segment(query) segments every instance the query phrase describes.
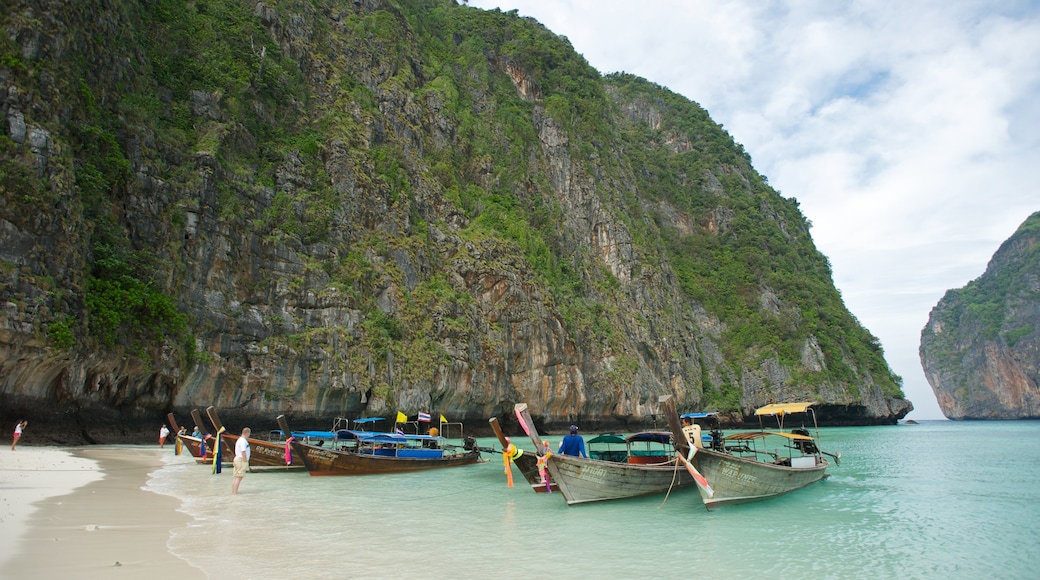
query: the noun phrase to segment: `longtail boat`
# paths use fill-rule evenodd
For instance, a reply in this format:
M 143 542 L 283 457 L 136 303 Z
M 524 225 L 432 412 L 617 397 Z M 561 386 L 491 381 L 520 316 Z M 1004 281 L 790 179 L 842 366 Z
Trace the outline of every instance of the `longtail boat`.
M 288 443 L 278 443 L 249 437 L 247 440 L 250 446 L 250 467 L 278 468 L 283 470 L 304 469 L 303 463 L 299 456 L 288 452 Z M 224 426 L 214 406 L 209 406 L 206 410 L 207 415 L 215 430 L 219 432 Z M 240 435 L 225 430 L 221 437 L 222 443 L 226 438 L 233 459 L 234 450 Z
M 224 436 L 226 433 L 220 433 L 219 428 L 211 434 L 205 433 L 202 438 L 208 440 L 215 437 L 219 439 L 221 450 L 221 463 L 232 464 L 235 453 L 234 441 L 229 438 Z M 205 427 L 201 414 L 198 409 L 191 409 L 191 415 L 196 425 L 205 430 Z M 207 445 L 211 454 L 213 453 L 212 442 Z
M 661 493 L 694 485 L 694 480 L 673 453 L 656 455 L 633 453 L 627 454 L 623 462 L 569 456 L 550 452 L 547 463 L 551 478 L 558 486 L 568 505 L 600 501 L 623 499 L 652 494 Z M 521 426 L 531 439 L 537 450 L 545 447 L 524 402 L 519 403 L 513 407 Z M 638 434 L 649 439 L 664 440 L 671 446 L 670 434 L 657 433 L 653 436 Z
M 283 432 L 289 435 L 293 452 L 301 458 L 311 476 L 330 475 L 359 475 L 408 472 L 476 464 L 482 461 L 480 451 L 472 437 L 467 439 L 463 452 L 449 451 L 442 448 L 444 438 L 437 436 L 364 431 L 343 429 L 336 432 L 336 438 L 327 444 L 315 445 L 302 442 L 290 428 L 284 415 L 279 415 L 276 420 Z
M 546 474 L 548 482 L 544 481 L 539 470 L 539 455 L 534 453 L 524 451 L 515 446 L 508 437 L 506 437 L 496 417 L 490 417 L 489 422 L 502 447 L 507 462 L 516 466 L 524 478 L 535 492 L 542 493 L 553 491 L 559 491 L 559 486 Z M 517 451 L 510 451 L 511 447 Z
M 196 437 L 189 435 L 182 435 L 178 433 L 177 437 L 180 441 L 183 448 L 194 458 L 196 462 L 201 464 L 212 462 L 212 443 L 204 442 L 203 438 Z M 179 431 L 182 426 L 177 422 L 174 414 L 170 411 L 168 418 L 175 433 Z
M 708 447 L 704 446 L 702 426 L 695 422 L 683 427 L 670 395 L 660 397 L 662 412 L 667 416 L 677 449 L 693 474 L 699 474 L 706 480 L 707 486 L 699 485 L 703 504 L 709 510 L 722 505 L 755 501 L 773 497 L 800 489 L 825 478 L 829 463 L 823 455 L 833 457 L 838 464 L 841 455 L 820 451 L 818 428 L 811 403 L 805 402 L 767 405 L 757 409 L 754 413 L 761 419 L 770 416 L 776 418 L 779 430 L 743 432 L 725 436 L 714 424 Z M 801 414 L 812 418 L 815 435 L 803 426 L 783 432 L 784 418 L 793 414 Z M 685 415 L 689 419 L 714 416 L 713 412 Z

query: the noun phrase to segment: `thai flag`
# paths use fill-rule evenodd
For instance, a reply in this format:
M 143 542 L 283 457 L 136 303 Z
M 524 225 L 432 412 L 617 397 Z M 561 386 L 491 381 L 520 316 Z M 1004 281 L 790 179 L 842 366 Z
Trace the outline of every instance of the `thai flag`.
M 404 436 L 406 434 L 399 428 L 395 428 L 395 434 L 400 436 Z
M 431 422 L 431 417 L 429 413 L 419 412 L 418 415 L 418 421 L 421 422 Z

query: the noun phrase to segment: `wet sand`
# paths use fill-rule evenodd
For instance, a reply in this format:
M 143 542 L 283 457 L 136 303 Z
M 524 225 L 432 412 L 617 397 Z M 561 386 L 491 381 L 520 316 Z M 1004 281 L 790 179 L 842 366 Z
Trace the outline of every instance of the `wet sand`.
M 177 510 L 179 503 L 177 499 L 143 490 L 149 473 L 162 466 L 162 456 L 173 450 L 146 446 L 114 445 L 69 448 L 20 446 L 14 451 L 0 447 L 0 577 L 9 578 L 175 578 L 182 580 L 205 578 L 205 574 L 169 552 L 167 546 L 171 529 L 186 526 L 190 518 Z

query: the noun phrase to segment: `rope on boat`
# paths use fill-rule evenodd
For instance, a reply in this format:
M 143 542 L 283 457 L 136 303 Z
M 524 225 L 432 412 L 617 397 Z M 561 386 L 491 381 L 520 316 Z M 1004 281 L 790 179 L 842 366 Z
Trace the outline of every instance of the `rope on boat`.
M 672 490 L 676 484 L 679 464 L 679 460 L 675 460 L 673 467 L 673 476 L 672 481 L 669 486 L 668 490 L 664 498 L 658 508 L 659 510 L 664 506 L 668 499 Z

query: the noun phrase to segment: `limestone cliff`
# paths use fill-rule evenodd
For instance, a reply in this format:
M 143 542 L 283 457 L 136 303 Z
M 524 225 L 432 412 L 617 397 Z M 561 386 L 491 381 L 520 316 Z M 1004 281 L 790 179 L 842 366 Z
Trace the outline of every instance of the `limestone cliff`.
M 828 405 L 822 419 L 846 423 L 894 423 L 911 409 L 877 342 L 845 308 L 794 199 L 784 199 L 755 172 L 742 148 L 696 104 L 639 78 L 596 73 L 566 42 L 531 20 L 443 1 L 108 0 L 100 3 L 12 0 L 4 5 L 0 53 L 0 419 L 33 416 L 97 440 L 99 424 L 130 431 L 195 407 L 218 406 L 226 423 L 292 413 L 295 425 L 325 425 L 331 417 L 429 411 L 478 426 L 523 400 L 548 429 L 580 420 L 588 427 L 642 425 L 661 393 L 674 393 L 683 409 L 712 408 L 745 417 L 758 404 L 808 398 Z
M 921 337 L 920 354 L 923 368 L 944 415 L 951 419 L 1040 419 L 1040 213 L 1035 213 L 1027 219 L 993 256 L 983 275 L 963 288 L 948 291 L 931 312 Z

